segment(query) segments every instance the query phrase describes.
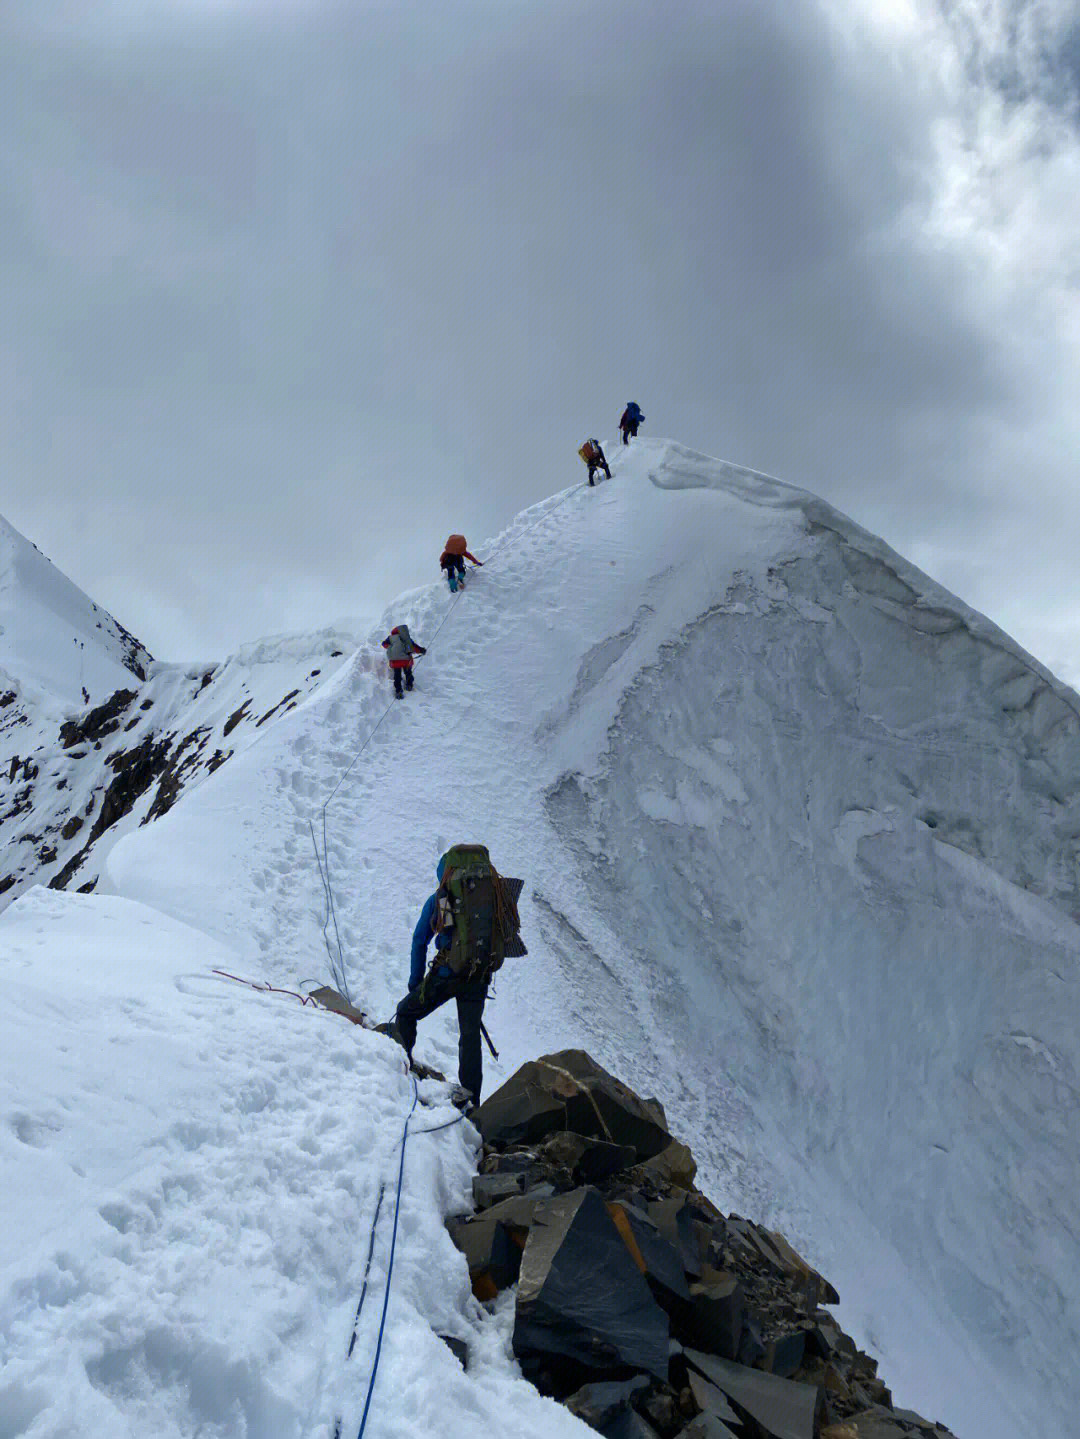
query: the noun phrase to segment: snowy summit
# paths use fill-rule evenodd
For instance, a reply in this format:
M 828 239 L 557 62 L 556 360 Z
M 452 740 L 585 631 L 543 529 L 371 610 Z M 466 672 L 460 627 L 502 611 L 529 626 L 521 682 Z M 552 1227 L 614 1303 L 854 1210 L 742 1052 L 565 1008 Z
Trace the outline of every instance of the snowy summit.
M 471 1439 L 480 1431 L 553 1439 L 591 1431 L 524 1381 L 508 1353 L 508 1306 L 480 1307 L 443 1221 L 468 1209 L 478 1139 L 434 1079 L 413 1087 L 394 1043 L 295 998 L 339 968 L 356 1003 L 381 1020 L 404 994 L 412 929 L 442 853 L 459 840 L 485 843 L 501 871 L 526 878 L 519 912 L 530 955 L 506 961 L 485 1014 L 501 1060 L 486 1059 L 485 1092 L 537 1053 L 580 1047 L 662 1104 L 716 1202 L 784 1232 L 838 1286 L 843 1324 L 879 1361 L 898 1402 L 937 1416 L 965 1439 L 1068 1439 L 1075 1431 L 1078 1259 L 1080 700 L 1004 634 L 859 527 L 810 494 L 662 441 L 606 446 L 614 478 L 552 495 L 474 551 L 486 564 L 453 596 L 441 579 L 397 599 L 370 636 L 327 632 L 256 644 L 221 665 L 151 665 L 145 651 L 7 527 L 1 530 L 0 770 L 1 1160 L 0 1433 L 24 1436 L 292 1436 L 366 1433 L 369 1439 Z M 380 641 L 402 623 L 419 646 L 414 689 L 395 703 Z M 421 1026 L 417 1057 L 452 1072 L 457 1028 L 445 1009 Z M 312 839 L 324 844 L 333 914 L 329 914 Z M 467 1374 L 438 1335 L 469 1342 Z M 379 1334 L 392 1245 L 394 1277 Z

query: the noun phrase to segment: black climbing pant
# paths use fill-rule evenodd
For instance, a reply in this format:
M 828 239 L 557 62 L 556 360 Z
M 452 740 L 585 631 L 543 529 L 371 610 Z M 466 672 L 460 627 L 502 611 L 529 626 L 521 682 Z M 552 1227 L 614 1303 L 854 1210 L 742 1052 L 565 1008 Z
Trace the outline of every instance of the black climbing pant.
M 399 698 L 403 696 L 403 689 L 411 691 L 414 685 L 412 667 L 407 668 L 396 668 L 392 670 L 393 683 L 395 692 Z
M 397 1037 L 410 1057 L 416 1040 L 418 1022 L 452 998 L 456 999 L 459 1025 L 459 1082 L 473 1097 L 475 1103 L 479 1103 L 482 1084 L 482 1060 L 481 1023 L 487 992 L 487 977 L 478 980 L 435 972 L 428 973 L 422 983 L 402 1000 L 397 1009 L 395 1020 Z

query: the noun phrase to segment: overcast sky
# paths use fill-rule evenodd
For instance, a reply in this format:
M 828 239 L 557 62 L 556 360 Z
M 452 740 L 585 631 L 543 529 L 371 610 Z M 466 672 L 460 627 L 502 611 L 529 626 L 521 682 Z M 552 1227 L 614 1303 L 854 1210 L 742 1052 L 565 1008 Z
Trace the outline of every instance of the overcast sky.
M 4 0 L 0 8 L 0 511 L 162 658 L 211 658 L 260 635 L 379 612 L 397 591 L 431 578 L 445 533 L 492 534 L 520 508 L 582 477 L 576 449 L 587 434 L 611 435 L 626 400 L 640 401 L 647 431 L 782 477 L 825 496 L 988 614 L 1074 682 L 1080 681 L 1080 407 L 1080 143 L 1077 114 L 1080 49 L 1075 0 L 167 0 Z

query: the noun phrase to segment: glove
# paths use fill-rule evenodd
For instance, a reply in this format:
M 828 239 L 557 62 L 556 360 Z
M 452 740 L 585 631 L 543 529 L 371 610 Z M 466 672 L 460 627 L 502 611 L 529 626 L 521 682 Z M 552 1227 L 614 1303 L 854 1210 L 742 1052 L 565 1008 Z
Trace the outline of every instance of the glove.
M 414 649 L 415 653 L 422 655 L 426 655 L 427 652 L 425 647 L 424 647 L 415 644 Z

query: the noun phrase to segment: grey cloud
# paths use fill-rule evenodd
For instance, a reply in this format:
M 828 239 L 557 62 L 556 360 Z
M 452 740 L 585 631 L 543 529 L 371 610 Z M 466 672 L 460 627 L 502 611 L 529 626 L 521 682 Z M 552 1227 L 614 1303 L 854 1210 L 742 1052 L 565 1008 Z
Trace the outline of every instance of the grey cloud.
M 0 181 L 12 203 L 0 209 L 0 373 L 11 380 L 0 413 L 0 455 L 8 481 L 0 508 L 156 650 L 212 652 L 260 633 L 374 608 L 428 576 L 445 531 L 492 532 L 522 505 L 580 477 L 575 450 L 585 433 L 610 433 L 627 398 L 644 404 L 649 429 L 811 486 L 896 542 L 951 556 L 975 506 L 1006 515 L 1019 439 L 1052 453 L 1054 419 L 1032 383 L 1030 320 L 959 246 L 930 246 L 919 226 L 934 197 L 933 120 L 947 100 L 905 57 L 841 46 L 813 0 L 715 4 L 493 4 L 235 8 L 208 24 L 177 5 L 145 6 L 128 36 L 42 25 L 26 3 L 6 11 L 0 43 Z

